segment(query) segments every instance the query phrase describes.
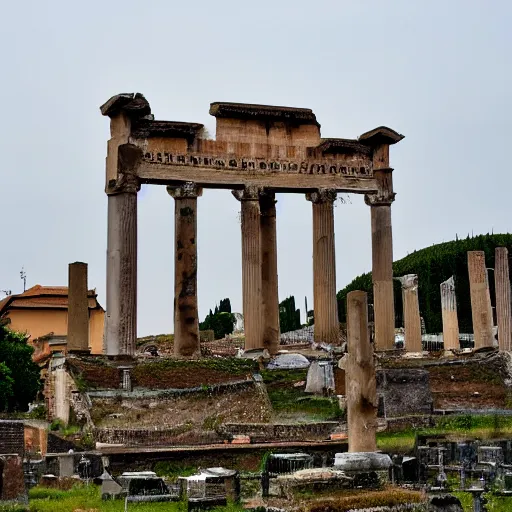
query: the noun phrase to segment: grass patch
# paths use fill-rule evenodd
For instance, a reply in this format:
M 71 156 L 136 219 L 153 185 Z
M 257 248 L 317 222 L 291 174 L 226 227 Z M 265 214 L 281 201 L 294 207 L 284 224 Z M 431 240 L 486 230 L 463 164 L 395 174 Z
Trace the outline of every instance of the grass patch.
M 436 426 L 432 428 L 412 429 L 407 429 L 396 432 L 383 432 L 377 433 L 377 447 L 384 452 L 389 452 L 406 454 L 412 452 L 415 443 L 416 435 L 424 435 L 443 434 L 447 435 L 456 434 L 459 438 L 466 436 L 473 438 L 490 439 L 512 434 L 512 416 L 494 415 L 459 415 L 439 417 L 436 422 Z
M 345 491 L 341 493 L 330 493 L 325 497 L 315 498 L 303 508 L 309 512 L 345 512 L 350 510 L 377 507 L 391 507 L 407 503 L 420 503 L 425 501 L 423 494 L 417 491 L 413 491 L 394 487 L 389 487 L 382 490 L 361 490 Z
M 77 485 L 68 491 L 62 491 L 37 487 L 34 488 L 29 491 L 29 508 L 30 512 L 72 512 L 76 510 L 95 510 L 105 512 L 124 512 L 124 500 L 105 501 L 101 501 L 100 487 L 95 485 L 86 486 L 82 485 Z M 128 508 L 139 512 L 186 512 L 186 504 L 179 502 L 167 503 L 152 503 L 130 504 Z
M 307 373 L 307 369 L 301 369 L 299 370 L 262 370 L 261 374 L 267 389 L 268 395 L 274 411 L 278 412 L 301 412 L 310 415 L 319 420 L 341 420 L 344 416 L 344 412 L 339 408 L 339 404 L 337 398 L 323 397 L 315 396 L 304 392 L 304 385 L 296 386 L 297 383 L 306 381 Z
M 29 491 L 29 512 L 73 512 L 77 510 L 87 511 L 91 510 L 105 512 L 124 512 L 124 500 L 101 501 L 100 487 L 95 485 L 86 486 L 77 484 L 70 491 L 64 491 L 35 487 Z M 138 512 L 187 512 L 187 504 L 183 502 L 166 502 L 162 503 L 129 503 L 129 509 Z M 244 509 L 236 504 L 228 504 L 228 506 L 213 509 L 217 512 L 240 512 Z M 20 508 L 6 508 L 5 512 L 20 512 L 28 510 L 20 506 Z M 0 508 L 0 512 L 4 512 L 4 508 Z

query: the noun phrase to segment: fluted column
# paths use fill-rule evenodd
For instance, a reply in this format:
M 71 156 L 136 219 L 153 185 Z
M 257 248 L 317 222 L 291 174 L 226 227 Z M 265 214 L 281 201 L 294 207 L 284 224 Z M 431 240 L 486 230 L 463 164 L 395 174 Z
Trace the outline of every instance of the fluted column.
M 69 264 L 68 283 L 68 315 L 67 338 L 67 350 L 70 352 L 89 352 L 89 313 L 87 275 L 88 267 L 86 263 L 78 262 Z
M 117 182 L 116 187 L 108 191 L 107 273 L 107 286 L 105 332 L 105 349 L 107 356 L 134 355 L 137 331 L 137 193 L 140 188 L 139 182 L 136 176 L 132 174 L 126 174 Z
M 512 350 L 512 342 L 511 338 L 512 334 L 511 307 L 511 292 L 509 272 L 508 249 L 505 247 L 497 247 L 495 250 L 495 283 L 496 307 L 498 330 L 498 335 L 499 349 L 502 351 L 508 351 Z
M 485 253 L 482 251 L 468 251 L 468 267 L 470 287 L 473 328 L 474 333 L 475 349 L 486 347 L 492 347 L 494 344 L 493 329 L 493 320 L 488 281 L 488 277 L 485 259 Z
M 320 189 L 316 192 L 308 193 L 306 197 L 312 202 L 313 218 L 313 252 L 314 306 L 314 338 L 316 342 L 337 343 L 339 339 L 339 321 L 338 317 L 336 293 L 335 240 L 333 203 L 336 199 L 336 191 L 332 189 Z
M 347 294 L 347 338 L 348 348 L 347 361 L 345 367 L 346 392 L 349 452 L 371 452 L 376 450 L 377 408 L 376 376 L 373 351 L 373 347 L 369 340 L 367 294 L 362 291 L 353 291 Z
M 234 190 L 233 194 L 241 203 L 242 257 L 242 270 L 243 304 L 245 339 L 245 350 L 263 348 L 263 307 L 261 263 L 262 259 L 261 244 L 261 228 L 259 196 L 261 191 L 259 187 L 249 186 L 242 190 Z
M 260 195 L 260 208 L 261 214 L 260 218 L 261 234 L 262 263 L 261 272 L 262 277 L 263 321 L 263 346 L 268 349 L 271 354 L 277 353 L 280 341 L 278 286 L 277 255 L 277 246 L 275 193 L 266 191 Z
M 444 349 L 446 351 L 460 348 L 456 296 L 454 278 L 452 277 L 440 284 L 442 314 Z
M 202 189 L 192 182 L 187 182 L 177 187 L 167 187 L 167 191 L 175 200 L 175 287 L 174 310 L 174 354 L 178 357 L 191 357 L 200 353 L 200 346 L 197 289 L 197 197 L 202 195 Z
M 391 206 L 395 196 L 392 185 L 392 168 L 382 168 L 373 172 L 382 187 L 378 194 L 365 195 L 365 201 L 371 208 L 372 258 L 373 302 L 374 312 L 375 350 L 388 350 L 394 348 L 395 336 L 395 318 L 393 280 L 393 252 Z
M 415 274 L 409 274 L 404 276 L 397 278 L 401 283 L 402 287 L 405 334 L 405 348 L 407 352 L 422 352 L 421 322 L 419 309 L 418 290 L 418 276 Z

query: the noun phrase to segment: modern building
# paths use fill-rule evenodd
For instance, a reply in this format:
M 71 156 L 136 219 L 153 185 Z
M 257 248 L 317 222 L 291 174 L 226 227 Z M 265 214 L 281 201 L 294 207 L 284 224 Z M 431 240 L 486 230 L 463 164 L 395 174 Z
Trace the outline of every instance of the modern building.
M 36 285 L 22 293 L 8 296 L 0 301 L 0 319 L 7 320 L 8 327 L 13 330 L 26 333 L 28 337 L 28 342 L 33 345 L 36 350 L 34 358 L 39 354 L 57 351 L 65 351 L 68 328 L 68 287 L 51 287 Z M 96 290 L 88 290 L 89 314 L 89 348 L 92 354 L 101 354 L 103 350 L 103 336 L 105 311 L 98 302 Z

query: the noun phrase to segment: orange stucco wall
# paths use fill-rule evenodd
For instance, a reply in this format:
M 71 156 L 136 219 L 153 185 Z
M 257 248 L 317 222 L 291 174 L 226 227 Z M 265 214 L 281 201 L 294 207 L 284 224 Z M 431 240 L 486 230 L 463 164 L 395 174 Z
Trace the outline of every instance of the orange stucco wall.
M 34 309 L 20 310 L 10 310 L 7 315 L 10 320 L 9 328 L 16 331 L 25 332 L 31 335 L 29 342 L 39 337 L 52 332 L 56 335 L 67 335 L 67 310 L 42 309 L 38 310 Z M 89 323 L 89 346 L 92 354 L 101 354 L 103 350 L 103 337 L 104 311 L 99 309 L 94 310 L 90 310 Z

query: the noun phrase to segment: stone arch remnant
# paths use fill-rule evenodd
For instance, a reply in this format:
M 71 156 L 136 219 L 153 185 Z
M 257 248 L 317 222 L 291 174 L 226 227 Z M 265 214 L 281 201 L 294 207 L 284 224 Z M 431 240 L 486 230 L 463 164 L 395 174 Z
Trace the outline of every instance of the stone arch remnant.
M 175 202 L 175 298 L 174 302 L 175 352 L 176 356 L 189 356 L 199 352 L 199 339 L 197 305 L 197 202 L 203 188 L 223 188 L 232 189 L 242 208 L 242 241 L 243 311 L 247 349 L 265 348 L 275 354 L 279 344 L 279 330 L 275 193 L 302 193 L 312 202 L 315 335 L 316 342 L 338 342 L 338 321 L 336 300 L 333 204 L 338 192 L 363 194 L 371 210 L 372 248 L 376 349 L 392 349 L 394 345 L 394 304 L 393 299 L 391 206 L 395 196 L 389 159 L 389 147 L 403 139 L 402 135 L 387 127 L 379 127 L 353 139 L 321 138 L 320 125 L 311 109 L 232 103 L 211 103 L 210 112 L 216 119 L 216 140 L 204 138 L 204 125 L 196 123 L 155 120 L 148 102 L 142 94 L 116 94 L 101 107 L 102 114 L 110 118 L 111 132 L 106 161 L 106 193 L 108 197 L 106 355 L 131 355 L 135 352 L 137 291 L 137 194 L 141 184 L 166 185 Z

